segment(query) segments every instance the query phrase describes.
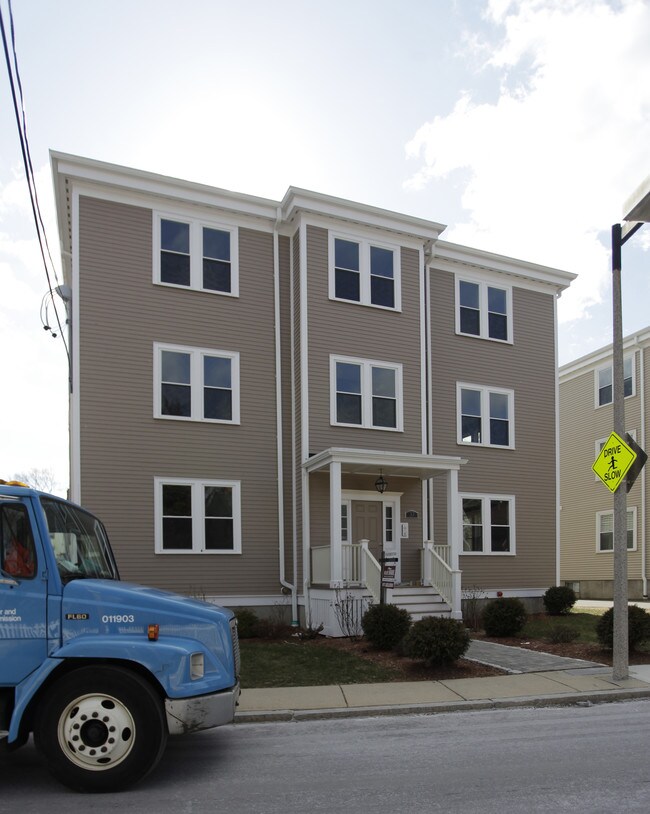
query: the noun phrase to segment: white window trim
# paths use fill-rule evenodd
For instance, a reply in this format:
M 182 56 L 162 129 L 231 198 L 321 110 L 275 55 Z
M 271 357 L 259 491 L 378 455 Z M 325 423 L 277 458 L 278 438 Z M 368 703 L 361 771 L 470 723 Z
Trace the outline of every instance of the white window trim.
M 516 528 L 515 495 L 505 495 L 478 493 L 460 493 L 459 496 L 461 516 L 460 520 L 461 534 L 461 548 L 460 555 L 473 557 L 478 556 L 502 557 L 516 555 Z M 486 541 L 491 541 L 491 523 L 487 521 L 486 507 L 490 509 L 490 500 L 509 501 L 510 552 L 499 552 L 485 551 L 477 552 L 463 551 L 463 530 L 462 503 L 463 499 L 471 499 L 482 500 L 481 510 L 484 546 Z M 491 522 L 491 509 L 490 511 L 490 520 Z
M 613 555 L 615 549 L 602 549 L 600 546 L 600 540 L 601 518 L 606 515 L 613 515 L 613 509 L 601 511 L 596 513 L 596 554 Z M 627 506 L 627 513 L 632 512 L 633 519 L 632 521 L 633 544 L 632 548 L 626 547 L 626 552 L 633 552 L 637 551 L 637 506 Z M 626 535 L 627 537 L 627 528 Z
M 613 363 L 598 366 L 594 371 L 594 400 L 595 410 L 613 405 Z M 599 402 L 599 376 L 600 372 L 608 369 L 612 369 L 612 400 L 601 404 Z M 632 390 L 630 395 L 623 397 L 626 399 L 636 396 L 636 368 L 634 354 L 630 355 L 624 355 L 624 364 L 631 360 L 631 370 Z
M 229 555 L 242 553 L 241 512 L 241 482 L 226 480 L 206 480 L 169 477 L 170 478 L 154 477 L 154 511 L 155 553 L 166 555 L 170 554 L 175 555 Z M 192 549 L 163 549 L 163 517 L 162 513 L 163 505 L 162 493 L 164 485 L 190 485 L 192 489 Z M 204 536 L 204 495 L 203 490 L 205 486 L 228 487 L 232 489 L 233 526 L 233 549 L 225 550 L 206 550 Z
M 154 360 L 153 364 L 154 372 L 154 418 L 177 421 L 187 421 L 233 425 L 240 424 L 240 361 L 238 352 L 161 343 L 154 343 Z M 191 416 L 175 416 L 163 414 L 161 393 L 162 381 L 162 351 L 168 351 L 190 354 Z M 205 356 L 231 359 L 232 419 L 216 419 L 203 417 L 203 401 L 204 391 L 202 362 Z
M 387 311 L 401 311 L 401 247 L 398 245 L 345 233 L 330 231 L 328 247 L 328 288 L 329 299 L 354 305 L 363 305 Z M 359 244 L 360 301 L 336 297 L 335 252 L 335 238 Z M 393 252 L 394 307 L 371 303 L 370 247 L 386 249 Z
M 455 330 L 457 335 L 496 342 L 502 344 L 513 344 L 513 320 L 512 297 L 512 287 L 495 281 L 476 278 L 462 274 L 455 274 Z M 479 334 L 466 333 L 461 330 L 460 282 L 472 283 L 479 286 L 479 312 L 480 330 Z M 506 307 L 507 339 L 501 339 L 489 336 L 488 303 L 488 288 L 500 289 L 506 293 Z
M 198 290 L 204 293 L 230 297 L 239 297 L 239 289 L 238 227 L 202 219 L 194 219 L 174 213 L 159 211 L 153 211 L 153 280 L 154 284 L 176 289 L 191 290 Z M 161 223 L 162 219 L 190 225 L 190 282 L 188 286 L 161 281 Z M 227 292 L 203 288 L 202 282 L 203 274 L 203 236 L 202 231 L 204 227 L 230 233 L 230 252 L 231 290 Z
M 463 382 L 457 382 L 457 443 L 464 446 L 477 447 L 487 447 L 495 449 L 515 449 L 515 423 L 514 390 L 480 385 Z M 469 441 L 464 441 L 462 435 L 462 389 L 468 389 L 480 391 L 481 395 L 481 418 L 483 434 L 486 434 L 486 426 L 489 432 L 489 393 L 495 393 L 506 395 L 508 399 L 509 445 L 492 444 L 485 442 L 476 443 Z
M 370 429 L 379 431 L 398 432 L 403 432 L 403 364 L 351 357 L 330 355 L 330 422 L 332 426 L 345 427 L 360 429 Z M 337 363 L 343 363 L 355 365 L 361 367 L 361 388 L 362 420 L 361 424 L 350 424 L 337 421 L 337 386 L 336 367 Z M 376 426 L 372 424 L 372 377 L 371 372 L 373 367 L 377 367 L 394 370 L 395 374 L 396 412 L 396 427 Z

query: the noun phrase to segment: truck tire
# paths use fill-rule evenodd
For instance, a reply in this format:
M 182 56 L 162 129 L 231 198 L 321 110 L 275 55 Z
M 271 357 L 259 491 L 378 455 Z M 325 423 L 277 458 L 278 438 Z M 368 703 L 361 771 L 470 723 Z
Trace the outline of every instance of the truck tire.
M 139 781 L 157 765 L 165 748 L 168 733 L 162 700 L 149 683 L 132 671 L 113 666 L 98 665 L 78 669 L 65 675 L 49 688 L 38 709 L 34 729 L 35 744 L 45 757 L 51 772 L 61 783 L 75 790 L 90 792 L 116 791 Z

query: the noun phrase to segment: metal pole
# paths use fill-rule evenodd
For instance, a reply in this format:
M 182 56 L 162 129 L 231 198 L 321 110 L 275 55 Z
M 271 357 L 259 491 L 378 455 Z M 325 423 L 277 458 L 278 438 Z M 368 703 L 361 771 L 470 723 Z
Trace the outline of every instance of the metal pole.
M 614 532 L 613 549 L 613 680 L 627 680 L 629 673 L 628 636 L 628 587 L 627 564 L 627 493 L 623 483 L 614 493 L 614 507 L 613 526 Z M 612 226 L 612 290 L 613 312 L 613 416 L 614 432 L 625 438 L 624 377 L 621 282 L 621 262 L 622 232 L 620 223 Z

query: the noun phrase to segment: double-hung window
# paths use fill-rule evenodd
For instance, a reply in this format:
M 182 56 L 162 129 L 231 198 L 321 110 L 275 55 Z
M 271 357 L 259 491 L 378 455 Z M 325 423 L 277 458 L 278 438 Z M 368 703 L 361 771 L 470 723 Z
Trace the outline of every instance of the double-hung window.
M 457 388 L 457 421 L 458 443 L 511 448 L 514 448 L 514 393 L 510 390 L 485 387 L 458 383 Z
M 210 554 L 241 553 L 241 497 L 239 481 L 205 480 L 178 478 L 154 478 L 155 499 L 155 553 L 206 553 Z
M 614 516 L 612 511 L 597 512 L 596 520 L 597 530 L 597 553 L 609 552 L 613 552 L 614 546 Z M 636 550 L 636 507 L 631 507 L 627 509 L 627 549 L 630 551 Z
M 402 365 L 346 357 L 337 357 L 331 356 L 330 360 L 331 424 L 357 427 L 393 430 L 403 430 L 402 392 Z
M 329 298 L 400 311 L 401 305 L 400 276 L 400 252 L 398 246 L 365 240 L 359 240 L 330 233 L 329 248 Z
M 515 499 L 511 496 L 479 495 L 461 494 L 462 508 L 463 554 L 515 554 Z
M 225 226 L 156 213 L 154 217 L 154 283 L 183 287 L 238 297 L 238 262 L 237 227 Z
M 233 352 L 154 343 L 154 417 L 161 418 L 238 424 L 240 420 L 239 379 L 239 353 Z
M 463 279 L 456 277 L 456 333 L 497 341 L 512 342 L 512 291 L 509 287 L 491 284 L 486 282 Z
M 611 404 L 613 400 L 613 367 L 610 365 L 595 370 L 595 385 L 596 407 Z M 633 356 L 624 357 L 624 397 L 634 396 L 635 392 L 634 371 Z

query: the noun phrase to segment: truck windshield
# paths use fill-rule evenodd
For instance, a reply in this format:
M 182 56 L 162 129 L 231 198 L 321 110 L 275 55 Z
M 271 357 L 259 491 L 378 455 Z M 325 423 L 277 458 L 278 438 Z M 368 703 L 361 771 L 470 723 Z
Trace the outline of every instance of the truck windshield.
M 65 502 L 47 498 L 40 498 L 45 515 L 59 573 L 63 582 L 81 578 L 118 579 L 117 571 L 104 527 L 99 520 L 89 513 Z

